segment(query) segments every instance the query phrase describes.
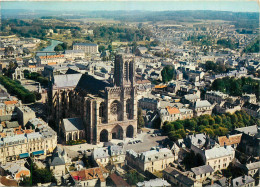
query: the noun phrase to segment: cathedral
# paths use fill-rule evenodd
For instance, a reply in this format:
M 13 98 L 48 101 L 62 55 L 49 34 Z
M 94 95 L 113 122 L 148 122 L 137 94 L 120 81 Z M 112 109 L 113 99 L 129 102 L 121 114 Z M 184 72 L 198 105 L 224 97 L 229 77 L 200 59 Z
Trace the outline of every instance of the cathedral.
M 52 77 L 52 82 L 50 90 L 49 88 L 48 98 L 50 113 L 49 117 L 57 126 L 58 134 L 63 137 L 66 141 L 80 139 L 86 139 L 88 143 L 95 144 L 102 142 L 106 142 L 112 139 L 120 139 L 122 140 L 127 137 L 133 138 L 137 132 L 137 99 L 136 95 L 137 90 L 135 84 L 135 64 L 133 55 L 129 54 L 119 54 L 115 57 L 113 81 L 100 80 L 86 73 L 82 74 L 76 72 L 62 75 L 56 75 Z

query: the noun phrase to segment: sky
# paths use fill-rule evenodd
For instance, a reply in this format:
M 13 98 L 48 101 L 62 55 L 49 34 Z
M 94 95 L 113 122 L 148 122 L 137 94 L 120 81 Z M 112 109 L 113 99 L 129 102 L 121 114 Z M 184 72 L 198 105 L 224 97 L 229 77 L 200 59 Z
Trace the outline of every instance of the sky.
M 155 11 L 180 10 L 219 10 L 223 11 L 244 12 L 259 12 L 259 4 L 256 2 L 260 0 L 253 1 L 241 0 L 233 0 L 229 1 L 223 0 L 176 0 L 168 1 L 164 0 L 159 1 L 153 0 L 152 1 L 146 0 L 139 1 L 137 0 L 133 1 L 127 0 L 119 0 L 115 1 L 105 0 L 93 1 L 89 0 L 85 1 L 77 1 L 73 0 L 67 1 L 51 1 L 53 0 L 45 1 L 18 1 L 0 0 L 1 8 L 4 9 L 14 9 L 39 10 L 59 10 L 70 11 L 83 10 L 90 11 L 111 10 L 109 11 L 118 10 L 132 10 Z

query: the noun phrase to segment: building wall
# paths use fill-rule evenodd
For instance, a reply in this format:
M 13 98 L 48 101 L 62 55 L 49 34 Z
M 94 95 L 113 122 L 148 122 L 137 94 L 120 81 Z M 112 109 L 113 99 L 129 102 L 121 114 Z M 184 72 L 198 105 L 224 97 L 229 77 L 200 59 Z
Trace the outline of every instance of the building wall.
M 144 171 L 147 170 L 151 172 L 160 171 L 161 171 L 168 167 L 170 163 L 174 162 L 174 156 L 173 158 L 169 158 L 162 160 L 153 161 L 153 162 L 144 163 Z
M 234 159 L 234 155 L 235 154 L 223 157 L 212 159 L 208 159 L 206 160 L 206 164 L 211 166 L 215 171 L 219 170 L 226 169 L 230 163 Z
M 56 166 L 50 166 L 50 168 L 53 172 L 55 176 L 61 176 L 65 175 L 66 171 L 66 166 L 64 165 L 60 165 Z

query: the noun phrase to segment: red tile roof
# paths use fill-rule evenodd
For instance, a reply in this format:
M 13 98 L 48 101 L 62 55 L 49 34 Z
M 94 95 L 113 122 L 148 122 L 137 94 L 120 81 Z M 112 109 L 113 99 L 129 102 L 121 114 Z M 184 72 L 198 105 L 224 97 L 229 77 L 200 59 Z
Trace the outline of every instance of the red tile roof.
M 43 59 L 48 59 L 57 58 L 61 58 L 65 56 L 63 55 L 50 55 L 48 56 L 41 56 L 38 58 Z
M 242 135 L 243 134 L 237 134 L 235 135 L 230 135 L 229 137 L 225 136 L 218 137 L 218 141 L 220 145 L 220 146 L 224 146 L 224 142 L 226 146 L 240 143 Z
M 119 176 L 114 173 L 110 175 L 111 180 L 112 180 L 116 187 L 126 186 L 130 186 L 123 178 Z
M 70 172 L 71 176 L 76 180 L 80 180 L 83 181 L 95 179 L 99 178 L 101 182 L 105 182 L 105 179 L 103 175 L 102 171 L 100 167 L 96 167 L 98 168 L 92 168 L 79 171 L 74 171 Z
M 170 115 L 171 114 L 179 114 L 180 112 L 178 108 L 167 106 L 166 108 Z
M 8 105 L 13 104 L 15 104 L 19 101 L 4 101 L 4 104 Z

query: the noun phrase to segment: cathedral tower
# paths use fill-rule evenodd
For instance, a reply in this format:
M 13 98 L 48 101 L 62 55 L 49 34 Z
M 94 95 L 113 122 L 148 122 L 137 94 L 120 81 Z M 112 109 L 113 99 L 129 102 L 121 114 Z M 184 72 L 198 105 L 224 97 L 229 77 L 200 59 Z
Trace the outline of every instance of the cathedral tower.
M 135 85 L 135 65 L 133 57 L 133 55 L 129 54 L 119 54 L 115 56 L 114 74 L 114 85 L 118 87 L 133 86 Z

